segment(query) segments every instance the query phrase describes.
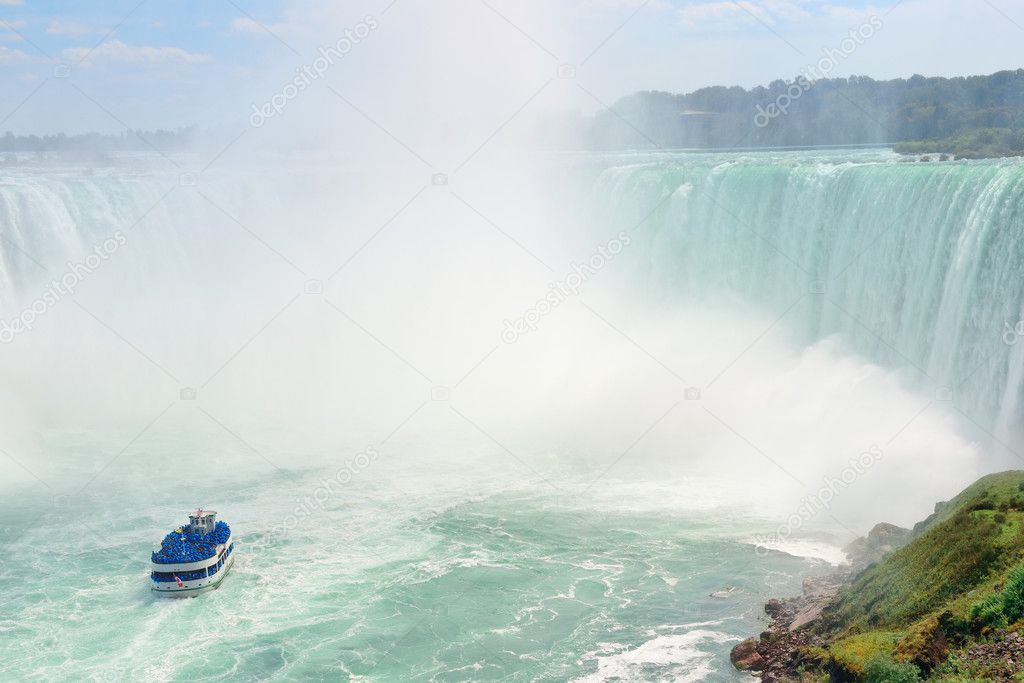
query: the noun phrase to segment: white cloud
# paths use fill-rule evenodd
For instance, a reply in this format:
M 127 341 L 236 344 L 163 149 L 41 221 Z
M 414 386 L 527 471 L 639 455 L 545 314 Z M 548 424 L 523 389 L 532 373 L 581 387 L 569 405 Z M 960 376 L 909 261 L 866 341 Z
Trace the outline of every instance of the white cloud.
M 287 23 L 280 22 L 276 23 L 263 22 L 247 17 L 237 17 L 231 21 L 230 28 L 230 33 L 256 35 L 266 37 L 288 34 L 292 27 Z
M 0 46 L 0 65 L 18 64 L 30 62 L 33 60 L 29 55 L 22 51 L 17 49 L 8 48 L 4 46 Z
M 813 0 L 742 0 L 735 2 L 729 0 L 699 2 L 682 7 L 676 12 L 684 25 L 706 27 L 710 25 L 731 26 L 743 26 L 758 23 L 774 26 L 780 22 L 795 22 L 808 20 L 820 15 L 822 6 Z
M 21 42 L 25 39 L 16 31 L 27 26 L 27 22 L 20 20 L 5 20 L 0 22 L 0 41 L 13 42 Z
M 0 6 L 15 6 L 23 4 L 23 0 L 0 0 Z
M 46 30 L 48 34 L 52 35 L 69 36 L 81 36 L 90 33 L 91 29 L 87 25 L 77 22 L 58 19 L 51 21 Z
M 705 27 L 710 24 L 717 25 L 745 25 L 759 20 L 770 25 L 774 23 L 773 17 L 762 7 L 749 1 L 736 2 L 723 1 L 699 3 L 687 6 L 679 9 L 677 14 L 684 25 Z
M 581 0 L 580 2 L 582 9 L 620 9 L 635 10 L 643 6 L 644 10 L 667 9 L 671 9 L 672 5 L 668 0 L 650 0 L 644 4 L 641 0 Z
M 855 8 L 838 5 L 823 5 L 822 10 L 829 18 L 840 20 L 852 23 L 864 21 L 864 19 L 873 15 L 883 16 L 887 13 L 887 9 L 879 6 L 868 6 L 861 8 Z
M 104 43 L 94 49 L 86 48 L 67 48 L 62 51 L 62 56 L 69 61 L 78 61 L 87 58 L 89 62 L 101 59 L 129 62 L 146 62 L 153 63 L 174 62 L 188 64 L 205 62 L 211 60 L 208 55 L 189 52 L 179 47 L 139 46 L 128 45 L 118 40 L 113 40 Z
M 266 34 L 265 30 L 259 23 L 252 19 L 247 17 L 238 17 L 231 22 L 230 28 L 233 33 Z

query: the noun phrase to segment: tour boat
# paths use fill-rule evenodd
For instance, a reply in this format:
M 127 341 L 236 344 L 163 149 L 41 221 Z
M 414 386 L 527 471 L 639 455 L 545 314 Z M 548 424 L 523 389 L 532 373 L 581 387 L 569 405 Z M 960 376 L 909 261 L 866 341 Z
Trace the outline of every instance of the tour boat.
M 153 552 L 151 558 L 151 578 L 152 590 L 159 595 L 171 597 L 190 597 L 219 587 L 233 562 L 233 545 L 230 528 L 224 521 L 216 521 L 216 512 L 200 509 L 189 515 L 189 524 L 178 528 L 166 535 L 159 550 Z

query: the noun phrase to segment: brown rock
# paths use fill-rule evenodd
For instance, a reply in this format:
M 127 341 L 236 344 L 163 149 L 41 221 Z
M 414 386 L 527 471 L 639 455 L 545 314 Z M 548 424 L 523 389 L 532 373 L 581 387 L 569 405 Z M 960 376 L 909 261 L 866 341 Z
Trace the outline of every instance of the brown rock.
M 734 647 L 730 654 L 730 658 L 733 664 L 737 669 L 747 671 L 759 671 L 763 668 L 764 660 L 757 650 L 759 642 L 755 639 L 750 638 L 743 641 Z
M 824 602 L 816 602 L 797 613 L 793 620 L 789 626 L 789 630 L 795 631 L 817 620 L 821 617 L 825 604 Z

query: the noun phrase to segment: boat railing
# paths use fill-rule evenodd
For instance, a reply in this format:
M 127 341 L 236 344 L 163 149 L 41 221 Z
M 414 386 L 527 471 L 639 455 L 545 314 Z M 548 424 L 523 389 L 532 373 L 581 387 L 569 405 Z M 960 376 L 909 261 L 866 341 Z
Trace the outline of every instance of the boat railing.
M 208 560 L 206 565 L 192 569 L 173 569 L 177 565 L 164 565 L 153 563 L 153 568 L 160 567 L 151 571 L 152 581 L 161 582 L 192 581 L 210 577 L 216 575 L 223 567 L 234 549 L 229 537 L 229 543 L 220 551 Z

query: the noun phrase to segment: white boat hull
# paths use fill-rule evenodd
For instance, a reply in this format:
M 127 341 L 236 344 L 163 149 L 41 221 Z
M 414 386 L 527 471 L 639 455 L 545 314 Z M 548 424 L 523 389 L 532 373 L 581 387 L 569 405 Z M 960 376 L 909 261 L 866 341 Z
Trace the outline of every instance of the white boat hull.
M 214 590 L 220 586 L 232 565 L 234 560 L 234 552 L 228 555 L 222 568 L 213 576 L 182 582 L 180 588 L 175 581 L 165 582 L 151 581 L 153 592 L 164 597 L 192 597 L 202 593 Z

